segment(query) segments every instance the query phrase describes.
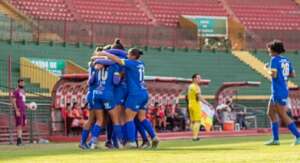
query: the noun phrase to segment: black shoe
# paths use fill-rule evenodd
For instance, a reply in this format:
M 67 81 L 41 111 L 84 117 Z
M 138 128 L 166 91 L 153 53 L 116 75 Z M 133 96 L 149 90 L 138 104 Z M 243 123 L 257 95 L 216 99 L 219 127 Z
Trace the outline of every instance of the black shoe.
M 21 138 L 17 138 L 17 144 L 15 145 L 19 146 L 22 145 L 22 139 Z
M 136 145 L 138 149 L 140 145 L 138 140 L 136 140 Z
M 197 138 L 193 138 L 192 141 L 200 141 L 200 138 L 198 136 Z

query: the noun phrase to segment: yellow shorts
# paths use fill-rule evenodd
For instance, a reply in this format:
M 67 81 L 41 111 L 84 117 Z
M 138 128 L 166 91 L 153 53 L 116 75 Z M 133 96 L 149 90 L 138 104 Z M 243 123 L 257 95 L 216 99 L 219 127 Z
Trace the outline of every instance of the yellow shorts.
M 190 120 L 193 121 L 201 121 L 201 109 L 202 111 L 201 106 L 200 104 L 193 104 L 189 106 L 189 110 Z

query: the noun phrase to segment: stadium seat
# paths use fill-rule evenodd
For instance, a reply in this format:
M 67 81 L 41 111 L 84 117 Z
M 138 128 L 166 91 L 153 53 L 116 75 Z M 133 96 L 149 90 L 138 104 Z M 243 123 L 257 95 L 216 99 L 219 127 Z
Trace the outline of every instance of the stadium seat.
M 67 6 L 64 0 L 29 0 L 25 1 L 17 0 L 11 0 L 11 3 L 26 14 L 30 15 L 36 19 L 55 20 L 63 20 L 70 21 L 74 20 L 74 18 Z
M 78 12 L 86 22 L 112 23 L 115 24 L 134 24 L 141 25 L 148 24 L 149 20 L 147 16 L 135 6 L 132 4 L 122 0 L 108 1 L 110 0 L 98 0 L 94 1 L 90 0 L 74 0 L 73 2 L 76 12 Z
M 263 0 L 265 1 L 257 0 L 253 0 L 249 1 L 245 0 L 226 0 L 234 13 L 241 22 L 245 27 L 253 32 L 263 40 L 269 41 L 273 39 L 280 39 L 285 42 L 288 49 L 300 49 L 300 44 L 296 45 L 295 46 L 294 42 L 300 42 L 300 38 L 291 40 L 294 35 L 299 35 L 300 31 L 300 18 L 299 11 L 299 7 L 294 1 L 290 0 Z M 256 39 L 249 43 L 248 48 L 265 48 L 265 44 L 266 42 Z M 286 34 L 287 35 L 282 35 L 282 32 Z M 272 34 L 268 33 L 272 30 Z

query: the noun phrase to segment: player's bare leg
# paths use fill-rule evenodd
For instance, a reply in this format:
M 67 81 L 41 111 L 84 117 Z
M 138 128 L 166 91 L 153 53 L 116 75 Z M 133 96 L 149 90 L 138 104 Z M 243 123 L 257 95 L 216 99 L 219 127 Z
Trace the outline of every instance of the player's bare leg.
M 18 146 L 22 144 L 22 132 L 23 134 L 22 129 L 22 125 L 20 125 L 16 127 L 17 137 L 17 144 L 16 145 Z
M 88 118 L 88 120 L 83 126 L 83 130 L 90 131 L 93 124 L 95 123 L 96 119 L 95 114 L 93 110 L 90 110 L 90 114 Z M 87 144 L 85 143 L 87 142 L 80 142 L 79 147 L 79 148 L 83 149 L 87 149 L 89 148 Z
M 94 149 L 98 148 L 96 147 L 98 140 L 99 137 L 101 132 L 101 127 L 103 127 L 104 119 L 103 121 L 104 117 L 104 111 L 101 109 L 97 110 L 95 110 L 95 112 L 96 122 L 92 132 L 92 137 L 90 143 L 90 149 Z
M 120 124 L 123 125 L 124 125 L 126 121 L 126 117 L 125 108 L 121 105 L 117 106 L 120 108 Z
M 284 123 L 286 125 L 291 124 L 289 123 L 293 122 L 291 118 L 288 116 L 286 112 L 287 112 L 287 108 L 285 106 L 277 105 L 276 106 L 276 111 L 278 114 L 280 118 Z
M 293 144 L 291 145 L 299 145 L 300 143 L 300 134 L 295 124 L 291 118 L 287 115 L 287 110 L 286 106 L 280 105 L 276 104 L 277 112 L 280 118 L 289 129 L 290 129 L 291 133 L 295 136 L 295 140 Z
M 193 135 L 193 136 L 192 140 L 195 141 L 199 141 L 200 140 L 199 135 L 200 125 L 200 121 L 192 121 L 192 129 L 191 127 Z

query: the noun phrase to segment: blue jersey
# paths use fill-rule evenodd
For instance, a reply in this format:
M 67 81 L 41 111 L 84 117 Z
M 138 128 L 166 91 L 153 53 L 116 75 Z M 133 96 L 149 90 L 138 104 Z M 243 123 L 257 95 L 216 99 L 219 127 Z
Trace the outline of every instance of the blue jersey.
M 88 70 L 88 88 L 90 91 L 96 89 L 98 85 L 97 80 L 98 82 L 98 77 L 97 73 L 98 75 L 97 69 L 96 71 L 94 67 L 90 65 L 89 69 Z
M 105 100 L 113 98 L 113 94 L 114 86 L 113 79 L 114 73 L 115 73 L 117 69 L 116 65 L 112 65 L 103 68 L 97 71 L 97 87 L 95 93 L 97 94 L 97 98 L 98 97 Z
M 115 49 L 110 49 L 105 51 L 111 54 L 115 55 L 122 59 L 127 59 L 127 52 L 123 50 Z M 119 66 L 118 68 L 118 72 L 120 73 L 124 73 L 125 71 L 124 67 L 120 66 L 117 64 Z M 123 79 L 122 81 L 124 81 Z
M 118 57 L 123 59 L 127 58 L 127 52 L 123 50 L 117 49 L 108 49 L 110 50 L 106 50 L 104 51 L 114 55 L 118 56 Z
M 271 58 L 271 71 L 276 72 L 276 76 L 272 78 L 272 86 L 271 91 L 272 89 L 272 95 L 277 98 L 287 98 L 288 96 L 288 78 L 290 74 L 294 71 L 291 63 L 287 58 L 280 55 L 279 55 Z
M 123 65 L 125 68 L 125 78 L 129 95 L 133 95 L 147 92 L 147 89 L 145 85 L 144 78 L 144 73 L 145 71 L 144 64 L 142 61 L 136 60 L 123 59 Z
M 117 49 L 110 49 L 105 51 L 111 54 L 115 55 L 122 59 L 127 59 L 127 52 L 123 50 Z M 120 92 L 120 91 L 124 92 L 125 95 L 126 93 L 127 88 L 126 84 L 124 76 L 121 80 L 120 84 L 115 87 L 120 87 L 116 89 L 117 92 L 116 93 Z M 117 64 L 118 68 L 118 73 L 123 74 L 125 73 L 125 69 L 124 67 Z

